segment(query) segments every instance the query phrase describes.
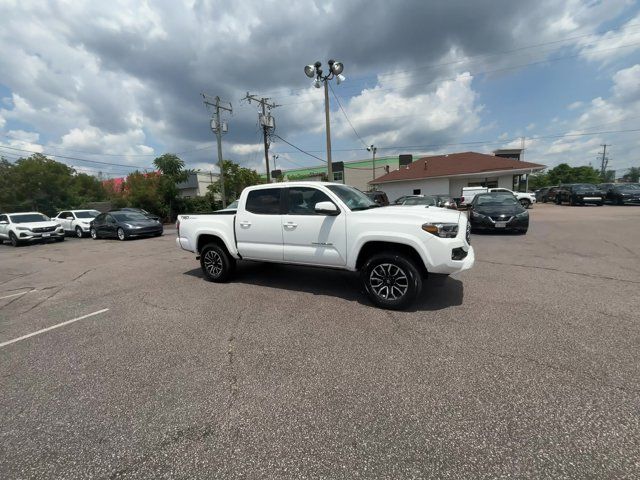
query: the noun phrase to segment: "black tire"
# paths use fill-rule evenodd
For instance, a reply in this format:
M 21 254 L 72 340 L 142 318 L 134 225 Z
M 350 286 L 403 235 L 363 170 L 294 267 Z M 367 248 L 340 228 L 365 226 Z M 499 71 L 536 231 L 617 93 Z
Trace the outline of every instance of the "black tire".
M 235 259 L 232 258 L 225 249 L 214 243 L 209 243 L 200 251 L 200 261 L 202 270 L 207 280 L 217 283 L 222 283 L 228 281 L 235 269 L 236 264 Z
M 603 206 L 603 202 L 598 202 L 597 201 L 596 206 Z
M 65 238 L 64 236 L 60 237 L 55 238 L 55 241 L 58 242 L 62 242 L 66 239 Z
M 396 310 L 405 309 L 413 303 L 422 289 L 422 275 L 412 260 L 400 253 L 389 252 L 374 255 L 367 260 L 361 270 L 361 279 L 368 296 L 375 305 L 382 308 Z M 389 298 L 393 294 L 397 298 Z
M 569 205 L 571 206 L 575 206 L 576 204 L 576 202 L 575 202 L 573 197 L 571 195 L 569 198 Z
M 92 227 L 90 229 L 90 235 L 92 239 L 97 240 L 99 239 L 99 237 L 96 229 Z
M 556 199 L 555 203 L 558 205 L 561 205 L 562 203 L 560 196 L 557 196 Z
M 84 236 L 84 232 L 83 232 L 81 227 L 77 226 L 75 229 L 75 233 L 77 238 L 83 238 Z
M 520 199 L 519 203 L 520 203 L 522 207 L 526 209 L 530 208 L 531 204 L 531 203 L 529 200 L 525 199 Z
M 13 232 L 10 232 L 9 235 L 9 239 L 12 245 L 12 246 L 17 247 L 21 245 L 21 243 Z
M 121 227 L 118 227 L 117 232 L 117 238 L 121 241 L 123 241 L 127 239 L 126 233 L 124 231 Z

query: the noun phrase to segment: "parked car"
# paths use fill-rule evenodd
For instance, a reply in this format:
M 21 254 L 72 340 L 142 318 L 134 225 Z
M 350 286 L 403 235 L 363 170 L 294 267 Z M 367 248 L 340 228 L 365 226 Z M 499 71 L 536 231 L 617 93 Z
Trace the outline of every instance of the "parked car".
M 483 193 L 475 195 L 473 201 L 470 206 L 468 215 L 469 219 L 469 223 L 472 231 L 485 230 L 515 231 L 525 234 L 529 226 L 529 214 L 519 201 L 512 195 L 503 193 Z
M 551 187 L 543 187 L 535 191 L 535 195 L 537 203 L 546 203 L 547 201 L 547 194 Z
M 100 212 L 96 210 L 69 210 L 60 212 L 54 217 L 51 219 L 57 222 L 62 226 L 66 233 L 74 233 L 79 238 L 89 234 L 90 223 Z
M 370 192 L 365 192 L 365 195 L 375 202 L 377 204 L 381 206 L 387 206 L 389 205 L 389 201 L 387 196 L 385 192 L 379 191 L 368 191 Z
M 117 210 L 106 213 L 102 213 L 96 217 L 90 224 L 90 234 L 93 239 L 106 238 L 116 238 L 122 241 L 132 237 L 151 236 L 160 236 L 163 232 L 163 226 L 161 222 L 150 218 L 140 213 L 128 210 Z
M 605 194 L 605 201 L 615 204 L 620 205 L 631 203 L 635 204 L 640 203 L 640 184 L 623 183 L 619 184 L 601 184 L 598 186 Z
M 455 209 L 459 208 L 458 207 L 457 203 L 454 198 L 448 195 L 443 194 L 439 194 L 437 195 L 433 195 L 433 197 L 435 197 L 437 201 L 437 206 L 444 208 Z
M 57 221 L 53 221 L 43 214 L 38 212 L 24 212 L 16 213 L 0 214 L 0 244 L 6 240 L 10 241 L 13 246 L 16 247 L 24 243 L 32 243 L 36 241 L 50 240 L 51 239 L 59 242 L 64 241 L 65 237 L 64 229 Z
M 595 185 L 591 184 L 584 184 L 564 184 L 559 186 L 556 192 L 555 199 L 555 203 L 559 205 L 566 202 L 573 206 L 574 205 L 583 205 L 589 203 L 596 204 L 598 207 L 603 205 L 605 196 L 604 192 Z
M 420 205 L 430 206 L 437 207 L 438 205 L 438 201 L 436 197 L 428 195 L 418 195 L 414 196 L 410 196 L 406 197 L 401 205 L 405 206 Z
M 552 203 L 556 203 L 557 199 L 558 192 L 560 188 L 560 186 L 551 186 L 553 187 L 549 187 L 548 191 L 547 191 L 544 199 L 543 200 L 544 203 L 550 202 Z
M 469 244 L 466 216 L 440 208 L 380 207 L 359 190 L 342 184 L 318 182 L 293 182 L 246 187 L 240 197 L 237 212 L 233 215 L 216 213 L 212 214 L 179 216 L 177 246 L 196 254 L 206 278 L 216 283 L 229 280 L 239 259 L 325 267 L 360 272 L 364 288 L 374 304 L 382 308 L 399 309 L 407 307 L 420 294 L 423 278 L 428 274 L 451 274 L 471 268 L 474 262 L 474 250 Z
M 534 194 L 525 192 L 515 192 L 505 188 L 468 187 L 463 187 L 462 192 L 461 205 L 466 206 L 472 203 L 474 196 L 480 193 L 509 193 L 516 197 L 520 203 L 524 208 L 528 208 L 536 202 L 536 198 Z
M 161 219 L 159 216 L 152 214 L 147 211 L 143 209 L 131 207 L 122 207 L 124 208 L 120 208 L 112 210 L 110 211 L 126 211 L 138 213 L 143 215 L 153 220 L 160 221 Z
M 402 205 L 404 201 L 408 198 L 416 196 L 417 195 L 405 195 L 395 199 L 392 204 L 393 205 Z

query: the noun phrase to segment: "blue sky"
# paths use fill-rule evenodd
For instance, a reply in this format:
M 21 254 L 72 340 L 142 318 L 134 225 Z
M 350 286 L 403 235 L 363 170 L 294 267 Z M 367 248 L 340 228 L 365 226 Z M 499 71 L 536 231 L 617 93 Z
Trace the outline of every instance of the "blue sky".
M 303 65 L 334 56 L 345 63 L 345 83 L 333 86 L 359 138 L 331 97 L 333 161 L 367 158 L 363 143 L 379 146 L 378 155 L 408 153 L 418 155 L 469 150 L 488 151 L 500 147 L 518 146 L 525 135 L 528 160 L 552 166 L 562 162 L 578 165 L 594 162 L 601 143 L 610 144 L 610 165 L 621 174 L 630 166 L 638 166 L 639 132 L 597 133 L 603 131 L 640 129 L 640 7 L 637 1 L 621 0 L 597 1 L 575 0 L 446 2 L 402 0 L 393 4 L 376 0 L 274 2 L 177 1 L 165 4 L 121 0 L 105 5 L 0 1 L 0 15 L 4 19 L 0 39 L 0 153 L 10 160 L 37 150 L 88 172 L 121 175 L 140 167 L 149 167 L 154 157 L 168 151 L 179 152 L 190 168 L 216 170 L 215 146 L 200 92 L 217 94 L 233 103 L 235 113 L 227 118 L 230 129 L 224 140 L 225 157 L 259 170 L 263 169 L 263 152 L 255 105 L 240 101 L 246 92 L 266 94 L 283 106 L 274 110 L 279 136 L 325 159 L 323 92 L 312 87 L 302 71 Z M 274 138 L 272 153 L 278 153 L 280 166 L 315 165 L 319 161 L 303 154 Z M 474 141 L 487 141 L 482 146 L 455 145 Z M 571 135 L 563 138 L 543 138 L 564 133 Z

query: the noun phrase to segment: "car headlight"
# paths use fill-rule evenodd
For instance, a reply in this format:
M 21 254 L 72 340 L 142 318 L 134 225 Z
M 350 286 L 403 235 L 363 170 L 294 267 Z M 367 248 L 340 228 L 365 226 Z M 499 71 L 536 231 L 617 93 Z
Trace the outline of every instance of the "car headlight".
M 475 211 L 472 211 L 471 213 L 472 217 L 478 218 L 482 218 L 486 216 Z
M 441 238 L 455 238 L 458 233 L 458 223 L 427 223 L 422 225 L 422 229 L 427 232 Z
M 519 218 L 527 218 L 529 215 L 530 214 L 526 211 L 525 211 L 515 215 Z
M 27 231 L 31 229 L 27 227 L 26 227 L 16 227 L 16 230 L 23 231 Z

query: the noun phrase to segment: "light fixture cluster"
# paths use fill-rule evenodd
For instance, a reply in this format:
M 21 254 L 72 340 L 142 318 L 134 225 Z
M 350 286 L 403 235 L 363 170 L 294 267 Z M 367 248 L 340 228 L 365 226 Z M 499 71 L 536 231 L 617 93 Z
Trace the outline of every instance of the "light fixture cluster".
M 316 88 L 321 88 L 323 80 L 324 81 L 330 80 L 335 77 L 338 85 L 346 79 L 342 74 L 344 67 L 343 63 L 332 59 L 328 61 L 329 73 L 323 76 L 322 64 L 318 60 L 313 64 L 304 67 L 304 71 L 307 76 L 314 79 L 313 84 Z

